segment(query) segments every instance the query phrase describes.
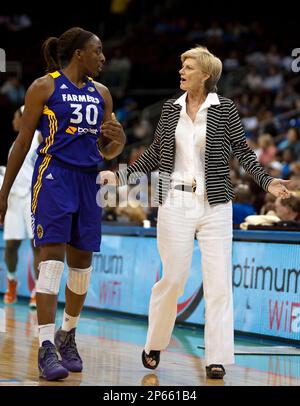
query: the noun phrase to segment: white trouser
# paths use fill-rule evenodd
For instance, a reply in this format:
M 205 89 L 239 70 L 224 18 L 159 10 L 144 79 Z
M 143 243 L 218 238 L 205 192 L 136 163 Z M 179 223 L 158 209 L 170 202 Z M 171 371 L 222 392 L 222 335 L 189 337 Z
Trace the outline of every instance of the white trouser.
M 164 205 L 159 208 L 157 230 L 158 249 L 160 254 L 163 266 L 163 276 L 153 287 L 150 301 L 148 334 L 145 349 L 148 354 L 150 350 L 163 350 L 168 346 L 174 326 L 177 313 L 177 306 L 178 298 L 184 293 L 184 287 L 189 275 L 194 245 L 194 238 L 196 234 L 201 252 L 203 284 L 205 305 L 205 357 L 206 365 L 213 364 L 234 364 L 233 304 L 232 295 L 232 202 L 211 206 L 203 197 L 187 192 L 171 190 Z

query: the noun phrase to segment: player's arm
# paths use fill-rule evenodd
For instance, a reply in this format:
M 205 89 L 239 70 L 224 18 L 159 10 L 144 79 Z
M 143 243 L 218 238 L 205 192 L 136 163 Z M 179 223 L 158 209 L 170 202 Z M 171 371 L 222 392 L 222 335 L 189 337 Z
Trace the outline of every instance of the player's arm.
M 36 80 L 28 89 L 25 98 L 25 108 L 22 117 L 20 130 L 13 147 L 8 160 L 7 167 L 0 194 L 0 201 L 5 202 L 7 200 L 10 190 L 19 171 L 30 148 L 33 136 L 43 111 L 44 106 L 54 89 L 53 82 L 50 77 L 46 76 Z M 5 210 L 0 210 L 0 222 L 4 222 Z
M 111 95 L 108 89 L 104 86 L 98 83 L 95 83 L 97 89 L 101 94 L 103 98 L 105 103 L 105 107 L 103 121 L 101 128 L 100 137 L 98 141 L 98 146 L 101 154 L 104 158 L 108 159 L 112 159 L 119 155 L 123 151 L 126 141 L 126 137 L 121 124 L 117 120 L 113 112 L 113 103 Z

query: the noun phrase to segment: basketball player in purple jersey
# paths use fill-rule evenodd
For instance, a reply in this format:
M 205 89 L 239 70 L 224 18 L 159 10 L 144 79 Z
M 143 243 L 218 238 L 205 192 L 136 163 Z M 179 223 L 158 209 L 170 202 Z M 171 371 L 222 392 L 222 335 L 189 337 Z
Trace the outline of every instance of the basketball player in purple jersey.
M 100 39 L 91 32 L 76 27 L 68 30 L 58 38 L 52 37 L 45 41 L 43 48 L 48 74 L 34 81 L 27 91 L 21 129 L 10 156 L 0 195 L 0 222 L 3 223 L 7 207 L 7 198 L 11 187 L 29 149 L 35 129 L 39 127 L 42 133 L 43 141 L 39 148 L 32 181 L 32 218 L 35 246 L 41 247 L 41 259 L 37 284 L 37 308 L 40 346 L 38 357 L 38 365 L 41 376 L 48 380 L 55 380 L 67 377 L 69 372 L 81 372 L 82 362 L 75 343 L 75 332 L 80 313 L 86 296 L 92 269 L 92 251 L 99 251 L 101 238 L 101 209 L 96 202 L 98 187 L 96 181 L 99 165 L 104 158 L 111 159 L 122 153 L 125 142 L 125 135 L 121 126 L 112 112 L 112 100 L 109 90 L 101 84 L 94 81 L 90 78 L 98 76 L 105 61 Z M 55 333 L 55 319 L 58 293 L 66 255 L 68 274 L 66 290 L 66 304 L 61 328 Z M 62 357 L 61 363 L 58 358 L 57 349 Z

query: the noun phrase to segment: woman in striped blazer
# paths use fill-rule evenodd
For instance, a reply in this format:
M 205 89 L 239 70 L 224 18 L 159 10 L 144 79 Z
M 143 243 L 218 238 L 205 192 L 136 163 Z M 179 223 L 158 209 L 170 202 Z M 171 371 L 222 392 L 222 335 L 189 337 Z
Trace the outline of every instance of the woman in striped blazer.
M 166 348 L 169 343 L 176 318 L 178 297 L 183 294 L 190 268 L 195 235 L 198 241 L 202 256 L 202 270 L 205 305 L 205 353 L 206 373 L 208 378 L 223 378 L 225 371 L 224 365 L 234 363 L 234 350 L 232 284 L 232 206 L 233 190 L 230 180 L 229 158 L 232 151 L 244 168 L 264 190 L 283 198 L 289 197 L 289 192 L 285 186 L 287 181 L 270 177 L 258 162 L 254 153 L 247 145 L 243 128 L 236 107 L 232 101 L 216 94 L 216 86 L 221 75 L 222 62 L 205 48 L 199 46 L 181 54 L 180 88 L 185 92 L 180 98 L 169 100 L 164 104 L 153 142 L 135 163 L 116 174 L 106 171 L 101 174 L 102 183 L 107 178 L 109 183 L 122 185 L 135 182 L 138 177 L 155 169 L 159 168 L 159 177 L 155 200 L 159 203 L 157 233 L 158 247 L 163 266 L 163 276 L 153 287 L 150 301 L 148 334 L 142 357 L 145 368 L 155 369 L 160 361 L 160 351 Z

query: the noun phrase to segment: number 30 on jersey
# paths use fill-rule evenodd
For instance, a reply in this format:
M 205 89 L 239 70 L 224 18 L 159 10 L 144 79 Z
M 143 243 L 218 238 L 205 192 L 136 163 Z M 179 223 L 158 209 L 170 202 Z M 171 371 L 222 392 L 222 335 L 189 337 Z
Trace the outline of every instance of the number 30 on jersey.
M 97 106 L 93 104 L 90 104 L 86 106 L 85 116 L 86 122 L 90 125 L 96 125 L 98 116 L 98 110 Z M 83 106 L 80 104 L 70 104 L 71 108 L 74 109 L 72 113 L 72 116 L 76 116 L 70 119 L 70 123 L 74 124 L 78 124 L 82 123 L 83 119 L 83 114 L 82 109 L 83 111 Z

